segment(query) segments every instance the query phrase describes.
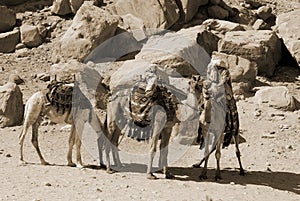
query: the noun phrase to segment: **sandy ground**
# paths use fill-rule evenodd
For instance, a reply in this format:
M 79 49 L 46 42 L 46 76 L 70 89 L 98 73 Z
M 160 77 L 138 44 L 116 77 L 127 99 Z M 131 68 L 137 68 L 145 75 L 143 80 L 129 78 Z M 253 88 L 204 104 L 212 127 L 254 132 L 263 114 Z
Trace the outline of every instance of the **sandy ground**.
M 277 200 L 296 201 L 300 200 L 300 160 L 299 156 L 300 144 L 300 111 L 286 112 L 274 109 L 264 105 L 257 105 L 254 99 L 252 95 L 248 99 L 237 102 L 241 125 L 241 134 L 247 141 L 240 144 L 243 166 L 247 172 L 247 176 L 239 176 L 238 167 L 233 144 L 226 149 L 222 150 L 221 166 L 223 179 L 218 182 L 214 181 L 215 167 L 215 158 L 211 157 L 209 163 L 208 180 L 199 180 L 201 169 L 190 167 L 200 159 L 198 145 L 191 146 L 179 160 L 170 164 L 170 170 L 175 176 L 175 180 L 166 180 L 162 174 L 155 174 L 160 178 L 156 180 L 147 180 L 145 175 L 146 167 L 144 163 L 127 164 L 127 170 L 108 175 L 105 170 L 94 168 L 74 168 L 66 166 L 66 157 L 68 145 L 68 131 L 60 131 L 61 125 L 55 125 L 41 126 L 39 130 L 39 137 L 40 147 L 45 157 L 52 165 L 48 166 L 40 165 L 38 157 L 30 141 L 30 132 L 25 139 L 24 151 L 25 159 L 29 164 L 19 165 L 18 137 L 21 131 L 21 126 L 0 129 L 0 200 L 39 200 L 43 201 L 50 200 L 211 200 L 261 200 L 272 201 Z M 4 84 L 10 74 L 15 73 L 21 76 L 26 83 L 20 86 L 24 96 L 24 102 L 36 91 L 45 87 L 45 82 L 36 79 L 35 75 L 48 71 L 52 63 L 52 54 L 54 43 L 49 43 L 25 52 L 18 52 L 11 54 L 0 54 L 0 64 L 2 68 L 0 74 L 0 84 Z M 277 72 L 277 76 L 271 79 L 258 77 L 257 86 L 266 85 L 276 86 L 281 85 L 287 86 L 292 94 L 300 99 L 300 81 L 296 79 L 300 74 L 299 69 L 288 67 L 280 67 Z M 98 165 L 86 148 L 87 144 L 83 144 L 82 156 L 85 164 Z M 142 143 L 133 142 L 125 138 L 120 149 L 135 150 L 131 145 L 145 147 Z

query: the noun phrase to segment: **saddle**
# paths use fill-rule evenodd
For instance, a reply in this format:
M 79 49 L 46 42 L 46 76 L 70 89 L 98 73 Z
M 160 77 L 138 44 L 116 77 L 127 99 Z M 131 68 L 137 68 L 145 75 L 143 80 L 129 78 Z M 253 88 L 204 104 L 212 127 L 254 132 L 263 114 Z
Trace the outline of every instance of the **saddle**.
M 151 126 L 146 129 L 142 129 L 151 125 L 151 121 L 153 117 L 151 110 L 153 106 L 158 105 L 164 108 L 166 112 L 167 116 L 167 121 L 173 121 L 176 116 L 176 113 L 178 101 L 172 93 L 165 86 L 161 85 L 156 86 L 153 91 L 146 92 L 146 83 L 140 82 L 135 85 L 131 91 L 129 99 L 129 112 L 131 119 L 129 126 L 135 129 L 130 129 L 128 136 L 134 138 L 138 140 L 146 140 L 152 137 L 152 131 Z
M 68 112 L 70 112 L 72 107 L 72 100 L 73 90 L 75 85 L 75 81 L 57 81 L 56 79 L 51 81 L 51 82 L 47 87 L 46 97 L 51 106 L 55 107 L 57 112 L 61 114 L 63 114 L 67 111 Z

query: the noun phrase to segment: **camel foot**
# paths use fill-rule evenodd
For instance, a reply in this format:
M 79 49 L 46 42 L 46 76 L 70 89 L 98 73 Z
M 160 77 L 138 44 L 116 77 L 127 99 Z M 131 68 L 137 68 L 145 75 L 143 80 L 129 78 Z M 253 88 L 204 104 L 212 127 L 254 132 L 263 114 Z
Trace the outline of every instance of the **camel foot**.
M 23 160 L 19 160 L 19 164 L 20 166 L 24 166 L 28 164 L 28 163 Z
M 109 168 L 110 169 L 108 169 L 105 171 L 109 174 L 112 174 L 116 172 L 116 171 Z
M 217 171 L 215 177 L 215 181 L 217 181 L 222 179 L 220 171 Z
M 67 166 L 72 167 L 76 167 L 76 164 L 72 162 L 68 162 Z
M 42 161 L 41 164 L 44 165 L 49 165 L 51 164 L 46 161 Z
M 147 173 L 147 179 L 154 180 L 159 179 L 154 175 L 152 174 L 154 173 Z
M 239 175 L 244 176 L 247 174 L 245 172 L 244 169 L 240 169 L 240 171 Z

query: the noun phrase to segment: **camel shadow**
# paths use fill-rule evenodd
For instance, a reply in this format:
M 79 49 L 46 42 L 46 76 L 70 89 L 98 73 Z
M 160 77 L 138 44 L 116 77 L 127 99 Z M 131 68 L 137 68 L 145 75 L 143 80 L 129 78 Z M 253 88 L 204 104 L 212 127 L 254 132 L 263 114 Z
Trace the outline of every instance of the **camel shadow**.
M 236 184 L 243 185 L 251 184 L 256 185 L 267 186 L 275 189 L 292 192 L 300 195 L 300 174 L 289 172 L 282 172 L 260 171 L 247 171 L 247 173 L 244 177 L 239 175 L 239 170 L 227 169 L 223 169 L 221 172 L 223 180 L 216 181 L 221 184 L 229 184 L 233 182 Z M 203 168 L 181 167 L 171 167 L 170 170 L 175 176 L 175 180 L 186 181 L 192 181 L 199 182 L 203 181 L 208 182 L 216 182 L 214 178 L 215 173 L 215 169 L 208 169 L 207 176 L 208 174 L 209 179 L 205 180 L 200 180 L 198 176 L 199 176 Z

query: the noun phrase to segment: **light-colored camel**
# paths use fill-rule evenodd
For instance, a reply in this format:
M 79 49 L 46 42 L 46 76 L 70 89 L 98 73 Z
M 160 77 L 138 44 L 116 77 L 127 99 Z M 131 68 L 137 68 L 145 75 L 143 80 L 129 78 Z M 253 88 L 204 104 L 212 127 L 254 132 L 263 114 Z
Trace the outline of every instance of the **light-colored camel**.
M 96 131 L 100 129 L 99 122 L 95 113 L 91 113 L 93 109 L 86 107 L 84 108 L 76 108 L 76 111 L 73 110 L 74 108 L 68 110 L 58 111 L 57 107 L 53 106 L 46 97 L 46 94 L 41 91 L 34 94 L 30 97 L 26 103 L 25 108 L 23 128 L 21 133 L 19 137 L 20 153 L 20 162 L 25 163 L 23 156 L 23 148 L 24 140 L 29 128 L 32 127 L 32 136 L 31 141 L 37 152 L 42 165 L 50 165 L 44 158 L 40 150 L 38 142 L 38 129 L 43 118 L 48 117 L 52 122 L 60 124 L 71 124 L 71 130 L 69 138 L 69 146 L 67 156 L 67 165 L 73 167 L 77 165 L 72 162 L 72 152 L 74 144 L 76 144 L 77 153 L 76 154 L 77 164 L 83 166 L 81 155 L 81 141 L 79 133 L 83 132 L 81 131 L 77 132 L 78 127 L 82 130 L 82 126 L 79 126 L 81 124 L 77 118 L 74 118 L 73 114 L 79 115 L 84 122 L 87 115 L 89 118 L 88 123 L 90 123 Z M 99 151 L 100 165 L 103 166 L 102 152 L 103 144 L 98 142 L 99 146 Z M 77 103 L 78 107 L 80 107 L 81 103 Z M 82 101 L 82 98 L 77 98 L 81 101 Z M 73 83 L 70 84 L 74 87 Z M 75 126 L 75 122 L 77 123 Z
M 209 74 L 207 79 L 205 80 L 199 76 L 194 76 L 190 83 L 190 88 L 196 95 L 199 100 L 199 109 L 201 113 L 199 122 L 200 132 L 198 139 L 202 138 L 204 145 L 204 158 L 199 163 L 192 165 L 195 167 L 199 167 L 204 161 L 205 163 L 201 174 L 198 178 L 203 179 L 207 179 L 207 165 L 210 154 L 216 151 L 215 155 L 217 163 L 217 166 L 215 178 L 216 180 L 221 179 L 220 162 L 222 145 L 224 147 L 228 146 L 232 138 L 234 139 L 236 150 L 236 154 L 240 168 L 240 175 L 245 175 L 245 173 L 241 163 L 239 145 L 239 123 L 236 105 L 233 95 L 231 83 L 231 78 L 229 72 L 220 61 L 212 61 L 208 67 Z M 214 137 L 213 147 L 209 148 L 210 139 L 211 137 L 210 133 L 213 133 Z M 225 102 L 219 101 L 214 97 L 219 97 L 220 93 L 223 93 Z M 217 124 L 222 125 L 217 129 L 213 129 Z M 218 90 L 219 95 L 213 94 Z M 210 123 L 214 121 L 214 126 Z M 215 133 L 215 131 L 219 132 L 221 133 Z
M 153 110 L 152 112 L 151 123 L 149 127 L 150 131 L 149 138 L 150 138 L 149 159 L 147 166 L 147 179 L 158 179 L 152 172 L 153 161 L 157 148 L 158 143 L 160 138 L 160 148 L 159 167 L 165 175 L 165 177 L 170 179 L 174 177 L 168 170 L 168 164 L 167 160 L 168 150 L 168 146 L 173 126 L 177 123 L 177 118 L 172 119 L 171 121 L 167 119 L 167 116 L 163 107 L 156 105 L 158 100 L 154 100 L 154 101 L 150 103 Z M 121 166 L 121 162 L 119 158 L 118 149 L 119 138 L 121 134 L 121 131 L 127 122 L 119 123 L 125 120 L 124 113 L 124 103 L 121 96 L 119 97 L 115 97 L 108 103 L 107 110 L 108 139 L 112 141 L 111 148 L 114 162 L 116 166 Z M 159 92 L 157 86 L 157 77 L 147 80 L 147 85 L 145 91 L 146 97 L 150 99 L 154 96 L 157 96 Z M 109 155 L 109 151 L 107 148 L 106 157 L 107 161 L 106 162 L 108 172 L 111 172 L 110 162 Z M 137 132 L 141 131 L 143 129 L 131 129 Z M 132 126 L 137 126 L 133 122 Z

